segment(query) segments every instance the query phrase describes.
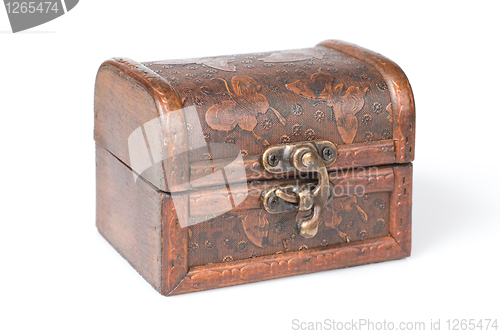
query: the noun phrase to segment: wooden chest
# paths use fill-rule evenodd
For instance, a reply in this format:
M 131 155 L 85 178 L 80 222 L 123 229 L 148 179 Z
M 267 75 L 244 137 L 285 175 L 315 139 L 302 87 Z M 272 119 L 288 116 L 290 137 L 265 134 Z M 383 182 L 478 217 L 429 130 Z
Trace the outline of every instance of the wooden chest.
M 414 156 L 415 116 L 413 96 L 407 77 L 396 64 L 377 53 L 341 41 L 325 41 L 312 48 L 274 52 L 140 63 L 118 57 L 104 62 L 98 71 L 95 90 L 95 133 L 97 164 L 97 226 L 100 232 L 123 257 L 161 294 L 171 295 L 324 270 L 402 258 L 410 255 L 411 237 L 412 161 Z

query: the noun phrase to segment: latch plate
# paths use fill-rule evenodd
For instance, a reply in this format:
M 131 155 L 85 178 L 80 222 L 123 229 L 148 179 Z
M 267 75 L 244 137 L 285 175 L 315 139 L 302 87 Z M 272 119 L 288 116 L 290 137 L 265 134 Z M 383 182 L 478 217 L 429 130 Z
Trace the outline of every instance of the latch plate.
M 318 184 L 310 183 L 277 185 L 264 190 L 261 195 L 261 202 L 264 209 L 270 213 L 280 213 L 292 211 L 311 211 L 310 215 L 299 220 L 298 227 L 301 235 L 307 238 L 313 237 L 317 232 L 320 218 L 325 205 L 331 199 L 333 192 L 328 177 L 326 167 L 332 164 L 336 161 L 338 154 L 336 145 L 329 141 L 323 140 L 278 145 L 267 148 L 262 155 L 262 164 L 267 171 L 274 174 L 297 172 L 301 175 L 312 173 L 318 174 Z

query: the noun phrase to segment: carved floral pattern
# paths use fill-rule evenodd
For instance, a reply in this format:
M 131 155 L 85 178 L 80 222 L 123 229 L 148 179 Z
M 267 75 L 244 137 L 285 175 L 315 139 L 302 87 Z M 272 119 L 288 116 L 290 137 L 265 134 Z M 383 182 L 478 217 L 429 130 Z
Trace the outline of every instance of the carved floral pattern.
M 251 117 L 257 119 L 258 125 L 252 130 L 262 139 L 254 140 L 254 134 L 237 126 L 229 131 L 235 136 L 241 138 L 240 142 L 251 156 L 260 154 L 266 143 L 279 144 L 282 134 L 288 135 L 292 140 L 306 140 L 305 131 L 310 128 L 314 130 L 316 139 L 329 139 L 339 145 L 349 142 L 349 131 L 355 133 L 353 143 L 362 143 L 365 139 L 364 135 L 368 131 L 374 133 L 370 141 L 389 139 L 393 137 L 394 127 L 391 123 L 392 107 L 388 112 L 386 107 L 390 102 L 390 93 L 381 83 L 385 81 L 381 75 L 371 67 L 365 66 L 363 62 L 323 47 L 312 48 L 312 49 L 281 52 L 272 52 L 216 57 L 148 62 L 144 65 L 154 71 L 163 71 L 156 76 L 169 81 L 174 86 L 182 101 L 195 106 L 198 113 L 202 120 L 203 132 L 209 134 L 212 142 L 220 142 L 226 135 L 223 130 L 216 130 L 205 123 L 206 112 L 212 106 L 226 100 L 233 99 L 225 88 L 222 79 L 226 81 L 233 95 L 232 76 L 249 76 L 262 87 L 257 93 L 264 95 L 270 105 L 279 111 L 286 121 L 286 127 L 282 127 L 275 117 L 274 113 L 268 110 L 264 115 L 254 110 Z M 328 102 L 318 97 L 318 89 L 311 89 L 316 93 L 313 99 L 306 98 L 290 89 L 295 82 L 302 80 L 310 83 L 312 75 L 320 73 L 331 75 L 331 80 L 324 82 L 326 88 L 333 92 L 339 83 L 344 83 L 338 99 L 347 99 L 357 86 L 362 96 L 366 87 L 370 88 L 363 97 L 364 103 L 362 109 L 353 117 L 345 116 L 347 137 L 338 121 L 338 108 L 323 106 L 315 107 L 317 103 Z M 300 136 L 296 136 L 291 130 L 296 122 L 302 126 Z M 201 151 L 190 155 L 190 161 L 200 161 Z M 368 113 L 373 119 L 364 118 Z M 253 64 L 254 68 L 244 67 Z M 296 103 L 302 106 L 293 108 Z M 264 121 L 268 117 L 272 122 Z M 390 132 L 381 132 L 386 128 Z M 359 126 L 356 131 L 356 120 Z
M 368 216 L 366 212 L 358 205 L 357 200 L 357 196 L 350 196 L 348 197 L 341 197 L 336 200 L 332 200 L 331 204 L 333 209 L 331 210 L 327 210 L 323 213 L 322 222 L 327 226 L 335 230 L 339 235 L 343 239 L 347 242 L 351 240 L 349 236 L 345 233 L 340 231 L 337 227 L 342 223 L 343 219 L 342 214 L 346 212 L 357 212 L 362 222 L 366 223 L 368 220 Z
M 267 141 L 261 139 L 254 131 L 258 122 L 256 117 L 260 114 L 264 114 L 270 109 L 273 111 L 280 122 L 285 125 L 286 121 L 277 110 L 270 106 L 268 100 L 263 94 L 259 93 L 260 85 L 252 78 L 248 76 L 233 76 L 231 80 L 232 87 L 234 92 L 231 92 L 227 82 L 220 78 L 225 84 L 226 89 L 232 100 L 226 100 L 218 103 L 210 107 L 206 113 L 205 118 L 208 125 L 215 130 L 229 131 L 233 129 L 238 125 L 243 130 L 251 131 L 255 137 L 264 144 L 268 144 Z
M 248 239 L 255 245 L 259 247 L 263 247 L 267 244 L 268 238 L 268 233 L 269 223 L 268 216 L 271 215 L 264 210 L 250 210 L 239 216 L 245 233 Z
M 355 115 L 364 107 L 364 97 L 368 89 L 361 90 L 359 87 L 351 86 L 344 92 L 344 85 L 341 83 L 333 87 L 333 82 L 334 78 L 331 74 L 318 71 L 318 73 L 313 74 L 310 79 L 302 79 L 286 85 L 286 88 L 298 94 L 311 99 L 316 99 L 321 100 L 317 103 L 325 103 L 332 108 L 337 125 L 338 130 L 344 143 L 349 144 L 353 143 L 354 138 L 356 135 L 358 127 L 358 121 Z
M 345 242 L 350 242 L 351 238 L 345 233 L 339 230 L 339 226 L 343 221 L 343 217 L 345 213 L 356 213 L 364 224 L 368 221 L 368 216 L 364 209 L 359 206 L 357 202 L 357 196 L 348 196 L 333 199 L 330 204 L 332 209 L 325 210 L 321 220 L 320 225 L 324 223 L 328 227 L 334 229 Z M 256 246 L 261 248 L 266 246 L 268 241 L 269 225 L 269 219 L 271 214 L 264 210 L 250 210 L 239 215 L 243 229 L 248 239 Z M 279 222 L 273 227 L 281 231 L 283 227 L 279 226 L 283 224 Z M 294 232 L 288 237 L 293 240 L 297 238 L 297 234 Z M 364 231 L 363 236 L 367 236 L 367 232 L 363 230 L 360 233 Z

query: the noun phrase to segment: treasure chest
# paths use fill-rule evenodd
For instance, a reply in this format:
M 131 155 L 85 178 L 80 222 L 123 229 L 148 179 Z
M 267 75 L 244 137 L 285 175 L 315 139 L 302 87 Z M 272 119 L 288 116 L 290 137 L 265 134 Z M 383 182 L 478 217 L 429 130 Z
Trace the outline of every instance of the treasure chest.
M 170 295 L 408 257 L 411 249 L 412 161 L 414 157 L 415 127 L 414 101 L 410 85 L 403 71 L 392 61 L 379 54 L 345 42 L 329 40 L 311 48 L 260 53 L 138 63 L 129 59 L 114 58 L 103 63 L 97 74 L 95 90 L 95 130 L 97 178 L 97 227 L 106 240 L 161 294 Z M 313 282 L 315 276 L 303 277 Z

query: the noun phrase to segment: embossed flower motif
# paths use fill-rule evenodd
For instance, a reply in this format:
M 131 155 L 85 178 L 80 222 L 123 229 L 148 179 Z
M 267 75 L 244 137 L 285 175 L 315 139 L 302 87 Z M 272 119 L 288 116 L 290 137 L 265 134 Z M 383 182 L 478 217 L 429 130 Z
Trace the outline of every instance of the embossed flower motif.
M 232 245 L 232 241 L 229 237 L 225 237 L 223 240 L 223 245 L 228 248 Z
M 264 66 L 269 67 L 273 67 L 276 65 L 273 63 L 264 63 Z
M 265 118 L 262 122 L 262 126 L 265 130 L 269 130 L 273 125 L 273 123 L 271 119 L 269 118 Z
M 382 140 L 383 139 L 389 139 L 391 135 L 390 130 L 388 129 L 383 129 L 381 133 Z
M 358 76 L 356 73 L 352 72 L 348 72 L 347 75 L 351 78 L 357 78 Z
M 169 74 L 179 74 L 180 72 L 181 71 L 173 70 L 175 71 L 170 71 Z
M 202 106 L 204 104 L 204 100 L 198 97 L 197 96 L 194 100 L 194 103 L 198 106 Z
M 374 203 L 375 207 L 379 209 L 380 210 L 384 210 L 386 206 L 385 200 L 384 202 L 382 199 L 377 199 Z
M 165 66 L 161 66 L 165 69 L 170 69 L 174 67 L 171 65 L 163 65 Z
M 194 253 L 198 250 L 199 246 L 197 243 L 191 243 L 188 248 L 188 250 L 190 253 Z
M 332 109 L 333 115 L 336 121 L 336 125 L 343 142 L 347 144 L 352 144 L 358 129 L 358 120 L 356 115 L 363 107 L 365 102 L 364 97 L 367 91 L 368 87 L 361 89 L 355 86 L 350 86 L 344 92 L 344 83 L 333 86 L 334 78 L 331 74 L 319 71 L 313 74 L 309 79 L 300 79 L 286 85 L 286 88 L 300 95 L 310 99 L 319 100 L 314 104 L 324 103 Z
M 368 114 L 365 114 L 362 118 L 361 120 L 363 124 L 367 125 L 372 123 L 372 116 Z
M 242 240 L 242 241 L 239 242 L 237 247 L 239 251 L 243 251 L 246 250 L 247 246 L 247 242 Z
M 205 71 L 210 74 L 214 74 L 218 72 L 218 70 L 214 69 L 209 69 Z
M 367 231 L 365 230 L 361 230 L 358 234 L 359 238 L 362 240 L 363 240 L 367 239 L 368 235 Z
M 236 143 L 235 142 L 235 139 L 232 137 L 228 137 L 225 139 L 225 143 L 232 144 Z
M 306 64 L 306 65 L 299 66 L 303 69 L 306 69 L 307 70 L 311 68 L 310 66 Z
M 353 65 L 353 62 L 351 61 L 344 61 L 345 64 L 349 65 Z
M 325 112 L 321 110 L 317 110 L 315 114 L 314 113 L 315 120 L 319 123 L 323 122 L 324 121 L 326 117 Z
M 190 65 L 192 66 L 189 66 L 185 67 L 189 70 L 194 70 L 198 69 L 198 66 Z
M 370 200 L 371 197 L 370 194 L 364 194 L 362 197 L 362 199 L 366 201 Z
M 380 231 L 383 230 L 386 224 L 384 219 L 379 219 L 375 222 L 374 227 L 374 228 L 376 231 Z
M 248 151 L 246 150 L 241 150 L 241 154 L 243 158 L 244 157 L 248 155 Z
M 370 79 L 370 78 L 367 74 L 363 74 L 359 77 L 363 80 L 366 81 Z
M 355 223 L 352 219 L 346 222 L 346 226 L 347 228 L 351 228 L 354 227 Z
M 277 85 L 271 84 L 268 86 L 270 90 L 275 91 L 277 91 L 279 88 Z
M 373 140 L 373 133 L 368 131 L 368 132 L 365 133 L 363 138 L 365 142 L 367 142 Z
M 325 64 L 329 66 L 333 66 L 334 64 L 334 62 L 328 61 L 323 61 L 323 64 Z
M 299 136 L 301 134 L 302 130 L 302 126 L 299 124 L 295 124 L 294 126 L 293 124 L 292 130 L 292 134 L 295 136 Z
M 289 136 L 287 135 L 283 135 L 280 140 L 280 143 L 285 144 L 290 143 L 290 141 L 291 141 Z
M 283 65 L 285 66 L 292 67 L 295 65 L 292 63 L 284 63 Z
M 388 89 L 386 82 L 383 81 L 376 84 L 376 85 L 380 90 L 385 91 Z
M 290 233 L 289 239 L 294 240 L 297 238 L 297 234 L 293 231 L 291 232 Z
M 197 76 L 197 74 L 195 73 L 186 73 L 186 77 L 191 78 L 193 78 Z
M 308 65 L 315 65 L 315 62 L 311 60 L 310 61 L 306 61 L 305 64 Z
M 312 129 L 307 129 L 305 133 L 307 141 L 308 140 L 314 140 L 315 138 L 315 131 Z
M 275 231 L 276 233 L 280 233 L 284 231 L 285 230 L 285 226 L 283 222 L 277 222 L 275 225 Z
M 215 248 L 214 247 L 214 243 L 208 240 L 206 240 L 205 243 L 205 247 L 209 249 Z
M 328 246 L 329 245 L 328 240 L 324 239 L 320 242 L 321 247 L 322 246 Z
M 184 89 L 183 87 L 183 92 L 187 94 L 191 93 L 193 90 L 193 89 L 186 87 Z
M 375 102 L 373 105 L 373 111 L 378 114 L 378 113 L 382 112 L 383 108 L 381 103 L 379 102 Z
M 208 73 L 204 73 L 206 74 L 202 74 L 203 79 L 204 78 L 207 78 L 208 79 L 213 77 L 213 75 Z
M 204 136 L 205 141 L 210 141 L 211 137 L 210 133 L 206 133 L 202 136 Z
M 256 67 L 252 64 L 245 64 L 244 67 L 247 68 L 253 68 Z
M 288 71 L 283 69 L 280 69 L 276 71 L 277 73 L 283 75 L 288 73 Z
M 161 70 L 154 70 L 153 72 L 157 73 L 161 73 L 163 71 Z
M 230 255 L 228 255 L 224 257 L 222 261 L 224 262 L 228 262 L 233 261 L 233 257 Z
M 302 105 L 298 104 L 294 104 L 292 107 L 292 111 L 294 115 L 299 116 L 303 114 L 304 108 Z
M 306 73 L 304 70 L 300 69 L 294 71 L 296 72 L 296 73 L 300 75 L 305 75 Z
M 173 76 L 168 79 L 169 83 L 174 85 L 178 84 L 178 78 Z
M 243 60 L 242 63 L 246 63 L 246 64 L 254 62 L 251 60 Z

